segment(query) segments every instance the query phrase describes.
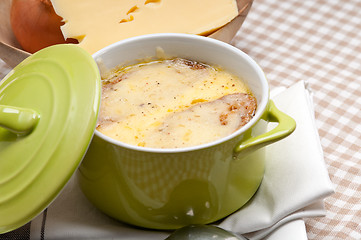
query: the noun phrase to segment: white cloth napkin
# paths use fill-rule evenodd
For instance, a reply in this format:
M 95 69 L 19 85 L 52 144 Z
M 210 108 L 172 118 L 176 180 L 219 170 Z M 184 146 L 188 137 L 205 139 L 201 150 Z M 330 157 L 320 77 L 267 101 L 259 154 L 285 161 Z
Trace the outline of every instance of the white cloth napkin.
M 242 234 L 251 239 L 275 239 L 282 240 L 281 236 L 289 235 L 282 239 L 307 239 L 302 218 L 325 216 L 325 211 L 323 205 L 323 199 L 334 192 L 333 187 L 324 163 L 322 150 L 315 124 L 312 101 L 308 91 L 305 87 L 305 83 L 302 81 L 272 97 L 277 107 L 294 118 L 297 124 L 295 132 L 290 136 L 266 148 L 266 170 L 263 182 L 253 199 L 244 207 L 221 222 L 218 226 Z M 35 218 L 31 224 L 31 239 L 40 239 L 41 235 L 46 239 L 150 239 L 159 240 L 167 237 L 169 232 L 145 230 L 126 225 L 109 218 L 97 210 L 89 203 L 80 190 L 75 178 L 72 178 L 63 191 L 44 213 Z
M 302 80 L 295 85 L 275 96 L 273 100 L 278 108 L 282 111 L 293 117 L 296 121 L 297 126 L 295 132 L 285 139 L 266 147 L 266 156 L 267 156 L 265 176 L 259 190 L 253 199 L 243 208 L 223 221 L 220 226 L 226 229 L 243 234 L 250 239 L 260 239 L 268 234 L 281 225 L 291 220 L 309 217 L 321 216 L 325 214 L 322 201 L 326 197 L 333 193 L 333 186 L 330 180 L 324 163 L 322 150 L 318 134 L 315 123 L 312 99 Z M 271 129 L 272 124 L 268 125 Z

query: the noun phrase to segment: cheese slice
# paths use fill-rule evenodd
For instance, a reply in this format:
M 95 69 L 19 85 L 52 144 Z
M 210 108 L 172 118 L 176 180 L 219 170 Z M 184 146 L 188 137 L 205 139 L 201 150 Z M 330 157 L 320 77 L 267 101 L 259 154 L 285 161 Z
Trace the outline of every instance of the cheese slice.
M 63 18 L 64 24 L 61 29 L 65 38 L 74 38 L 78 40 L 80 46 L 89 52 L 93 53 L 104 47 L 120 40 L 135 36 L 146 34 L 167 32 L 186 33 L 204 35 L 211 33 L 229 22 L 236 17 L 238 13 L 236 0 L 51 0 L 56 13 Z

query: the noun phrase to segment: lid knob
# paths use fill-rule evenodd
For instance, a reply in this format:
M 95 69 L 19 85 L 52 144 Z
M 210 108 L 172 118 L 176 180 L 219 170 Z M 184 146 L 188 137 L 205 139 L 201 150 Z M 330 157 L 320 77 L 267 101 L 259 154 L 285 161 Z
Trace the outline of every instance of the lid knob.
M 31 109 L 17 107 L 4 105 L 0 105 L 0 127 L 2 127 L 8 129 L 8 130 L 17 134 L 24 135 L 28 134 L 33 130 L 37 123 L 40 117 L 38 113 L 35 111 Z

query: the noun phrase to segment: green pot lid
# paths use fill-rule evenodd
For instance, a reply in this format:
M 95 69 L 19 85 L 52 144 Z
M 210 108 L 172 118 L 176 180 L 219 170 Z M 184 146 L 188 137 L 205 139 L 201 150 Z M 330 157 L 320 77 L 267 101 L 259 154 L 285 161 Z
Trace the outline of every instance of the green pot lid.
M 48 47 L 27 58 L 10 72 L 0 83 L 0 233 L 8 232 L 25 224 L 42 212 L 57 196 L 69 180 L 79 165 L 92 138 L 96 124 L 99 108 L 101 87 L 100 82 L 100 75 L 96 64 L 91 55 L 76 45 L 67 44 Z

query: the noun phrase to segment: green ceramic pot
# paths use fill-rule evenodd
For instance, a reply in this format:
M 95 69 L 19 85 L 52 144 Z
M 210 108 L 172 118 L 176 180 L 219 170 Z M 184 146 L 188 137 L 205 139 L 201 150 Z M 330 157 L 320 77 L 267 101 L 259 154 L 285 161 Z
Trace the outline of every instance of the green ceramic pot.
M 181 57 L 220 66 L 243 78 L 257 98 L 258 106 L 255 116 L 249 123 L 229 136 L 213 142 L 197 146 L 177 149 L 156 149 L 133 146 L 112 139 L 96 131 L 78 172 L 80 185 L 87 198 L 98 208 L 109 216 L 130 224 L 152 229 L 174 229 L 191 224 L 206 224 L 223 218 L 240 208 L 255 194 L 263 178 L 265 163 L 264 147 L 289 135 L 296 128 L 293 119 L 279 111 L 269 99 L 269 87 L 263 71 L 249 56 L 231 45 L 205 37 L 183 34 L 156 34 L 137 37 L 122 41 L 109 46 L 94 54 L 93 58 L 97 61 L 100 69 L 110 69 L 120 64 L 130 64 L 142 59 L 156 56 L 160 48 L 169 56 Z M 269 121 L 280 123 L 277 127 L 267 133 L 266 128 Z

